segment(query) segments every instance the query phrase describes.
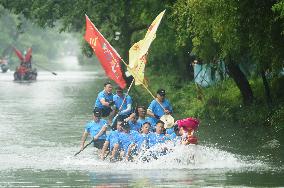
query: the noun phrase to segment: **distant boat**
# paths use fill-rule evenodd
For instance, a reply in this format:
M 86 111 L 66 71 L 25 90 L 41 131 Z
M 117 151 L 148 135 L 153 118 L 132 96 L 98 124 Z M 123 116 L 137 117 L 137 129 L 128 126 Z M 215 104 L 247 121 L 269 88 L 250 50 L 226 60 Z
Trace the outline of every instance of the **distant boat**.
M 27 80 L 36 80 L 37 76 L 37 69 L 33 68 L 35 69 L 29 69 L 24 66 L 20 65 L 22 66 L 18 67 L 14 73 L 14 80 L 16 81 L 20 80 L 18 81 Z
M 6 57 L 5 57 L 1 59 L 0 60 L 0 66 L 2 73 L 4 73 L 8 71 L 9 70 L 8 61 Z
M 8 65 L 6 64 L 2 64 L 0 65 L 2 73 L 4 73 L 8 71 L 9 69 Z
M 29 48 L 27 52 L 24 57 L 21 52 L 22 51 L 20 51 L 14 47 L 14 49 L 13 47 L 15 53 L 18 57 L 21 62 L 20 66 L 17 67 L 15 72 L 14 73 L 14 79 L 15 81 L 20 80 L 18 81 L 27 80 L 36 80 L 37 76 L 37 70 L 36 68 L 32 68 L 32 61 L 31 63 L 32 55 L 32 48 Z

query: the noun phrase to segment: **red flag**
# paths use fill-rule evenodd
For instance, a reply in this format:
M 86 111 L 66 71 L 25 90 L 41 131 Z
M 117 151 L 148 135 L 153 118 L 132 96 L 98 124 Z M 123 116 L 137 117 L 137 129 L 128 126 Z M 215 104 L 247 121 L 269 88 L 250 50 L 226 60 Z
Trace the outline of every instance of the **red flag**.
M 84 38 L 90 45 L 95 53 L 97 57 L 104 69 L 107 76 L 111 79 L 115 81 L 121 88 L 125 88 L 126 87 L 126 83 L 122 75 L 121 67 L 120 64 L 121 58 L 114 48 L 113 48 L 98 30 L 90 20 L 86 14 L 86 30 Z
M 24 58 L 20 50 L 19 50 L 14 47 L 13 48 L 13 49 L 16 54 L 22 63 L 23 61 L 24 63 Z
M 32 48 L 29 48 L 25 56 L 25 62 L 29 62 L 31 58 L 32 52 Z

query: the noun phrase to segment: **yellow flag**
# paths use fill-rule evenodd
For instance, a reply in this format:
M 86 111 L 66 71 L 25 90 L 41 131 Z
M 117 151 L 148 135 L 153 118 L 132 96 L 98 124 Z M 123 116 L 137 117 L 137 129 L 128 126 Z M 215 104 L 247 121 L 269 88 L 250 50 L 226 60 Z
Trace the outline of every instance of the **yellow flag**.
M 128 70 L 135 80 L 135 85 L 139 85 L 143 83 L 144 79 L 144 71 L 146 62 L 146 58 L 148 50 L 152 42 L 155 38 L 157 29 L 165 12 L 165 10 L 159 14 L 152 23 L 148 29 L 148 30 L 143 40 L 141 40 L 133 45 L 130 49 L 129 52 L 129 65 Z
M 141 49 L 143 42 L 143 40 L 140 40 L 140 41 L 136 43 L 130 48 L 129 53 L 129 65 L 128 70 L 135 80 L 135 85 L 141 85 L 144 79 L 144 72 L 146 61 L 146 54 L 140 58 L 139 57 Z

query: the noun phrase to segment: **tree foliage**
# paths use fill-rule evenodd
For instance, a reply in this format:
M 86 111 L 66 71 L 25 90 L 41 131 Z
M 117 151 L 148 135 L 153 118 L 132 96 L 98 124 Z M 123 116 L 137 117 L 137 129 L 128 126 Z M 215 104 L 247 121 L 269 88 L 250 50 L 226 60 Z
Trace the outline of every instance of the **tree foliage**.
M 190 34 L 193 45 L 193 52 L 208 63 L 212 62 L 215 59 L 224 59 L 227 64 L 233 63 L 246 64 L 254 64 L 257 69 L 248 71 L 256 71 L 258 75 L 262 71 L 269 71 L 278 74 L 281 66 L 283 65 L 284 56 L 283 51 L 284 39 L 281 33 L 281 18 L 283 18 L 282 12 L 283 2 L 275 3 L 274 1 L 258 0 L 245 0 L 239 1 L 217 0 L 178 0 L 174 7 L 174 16 L 177 17 L 176 21 L 177 29 L 177 33 L 179 40 L 179 45 Z M 244 82 L 237 78 L 241 74 L 237 74 L 234 79 L 239 86 L 240 90 L 252 90 L 248 86 L 242 87 L 248 83 L 243 77 Z M 280 15 L 277 15 L 273 12 L 280 12 Z M 227 68 L 237 68 L 232 65 Z M 237 73 L 239 71 L 232 71 Z
M 1 6 L 0 7 L 1 13 L 3 13 L 0 18 L 1 35 L 0 36 L 0 57 L 5 57 L 9 58 L 10 63 L 14 63 L 18 64 L 19 61 L 13 51 L 13 47 L 17 48 L 23 53 L 31 46 L 33 50 L 33 60 L 40 64 L 44 63 L 48 63 L 53 60 L 60 56 L 60 52 L 65 51 L 65 45 L 64 41 L 67 40 L 70 35 L 65 33 L 60 34 L 54 29 L 43 29 L 33 24 L 21 15 L 17 15 L 11 14 Z
M 85 28 L 85 13 L 89 17 L 101 32 L 116 49 L 127 63 L 128 57 L 128 50 L 133 43 L 143 38 L 149 25 L 161 10 L 167 9 L 166 14 L 158 30 L 156 39 L 152 45 L 148 58 L 149 63 L 147 67 L 158 71 L 175 74 L 178 83 L 189 78 L 191 54 L 195 54 L 207 63 L 211 63 L 219 59 L 223 59 L 228 66 L 230 74 L 239 88 L 244 98 L 252 99 L 253 95 L 246 75 L 241 72 L 238 63 L 247 68 L 256 67 L 245 72 L 252 72 L 261 73 L 265 84 L 265 72 L 272 72 L 276 77 L 283 64 L 284 55 L 283 26 L 283 1 L 251 0 L 232 1 L 226 0 L 179 0 L 175 1 L 169 0 L 164 1 L 148 0 L 133 1 L 127 0 L 96 0 L 26 0 L 16 1 L 0 0 L 1 5 L 17 14 L 22 15 L 43 27 L 53 27 L 57 25 L 61 25 L 61 31 L 80 31 L 83 35 Z M 93 54 L 86 42 L 82 42 L 83 52 L 89 56 Z

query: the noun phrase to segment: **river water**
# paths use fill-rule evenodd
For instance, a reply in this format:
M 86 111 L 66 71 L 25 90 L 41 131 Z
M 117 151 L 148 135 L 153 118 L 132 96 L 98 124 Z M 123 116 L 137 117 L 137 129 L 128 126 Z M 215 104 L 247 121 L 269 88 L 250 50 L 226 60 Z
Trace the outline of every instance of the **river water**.
M 198 134 L 200 141 L 199 146 L 177 146 L 172 148 L 173 152 L 168 155 L 149 162 L 122 162 L 112 163 L 98 159 L 94 148 L 89 147 L 77 156 L 73 156 L 79 149 L 81 136 L 86 122 L 91 119 L 92 104 L 106 79 L 102 73 L 75 70 L 58 72 L 57 77 L 48 72 L 39 72 L 38 81 L 20 83 L 14 82 L 12 72 L 0 74 L 0 187 L 262 187 L 284 187 L 283 152 L 282 141 L 277 138 L 269 138 L 263 130 L 266 139 L 260 144 L 256 144 L 255 136 L 251 138 L 246 131 L 231 129 L 226 131 L 222 128 L 218 129 L 211 125 L 201 125 Z M 191 157 L 194 152 L 194 162 Z

